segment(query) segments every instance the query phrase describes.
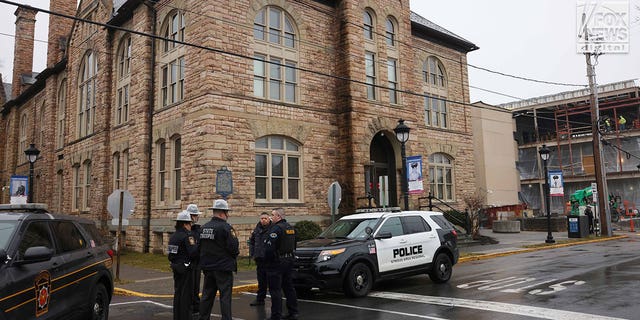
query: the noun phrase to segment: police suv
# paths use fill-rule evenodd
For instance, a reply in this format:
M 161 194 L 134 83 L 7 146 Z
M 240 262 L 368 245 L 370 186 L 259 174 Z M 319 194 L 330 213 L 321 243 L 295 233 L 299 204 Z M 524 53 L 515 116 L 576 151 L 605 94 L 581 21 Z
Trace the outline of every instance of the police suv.
M 299 293 L 304 294 L 313 288 L 328 289 L 342 288 L 345 294 L 352 297 L 366 296 L 376 281 L 419 274 L 428 274 L 431 280 L 436 283 L 448 282 L 452 274 L 452 266 L 458 261 L 459 253 L 457 246 L 457 233 L 454 227 L 440 212 L 426 211 L 404 211 L 402 212 L 369 212 L 344 216 L 330 226 L 315 239 L 298 242 L 295 254 L 296 261 L 293 276 L 294 284 Z
M 111 270 L 113 253 L 109 245 L 103 242 L 93 221 L 76 217 L 49 213 L 44 204 L 26 204 L 22 205 L 0 205 L 0 320 L 17 319 L 108 319 L 109 305 L 113 291 L 113 280 Z

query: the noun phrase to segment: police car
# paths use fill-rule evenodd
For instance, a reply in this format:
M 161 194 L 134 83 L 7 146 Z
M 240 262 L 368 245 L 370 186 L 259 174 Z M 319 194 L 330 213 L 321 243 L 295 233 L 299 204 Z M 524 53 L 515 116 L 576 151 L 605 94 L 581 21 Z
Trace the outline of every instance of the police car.
M 108 244 L 103 242 L 93 221 L 71 216 L 50 214 L 44 204 L 27 204 L 23 205 L 0 205 L 0 320 L 19 319 L 108 319 L 109 304 L 113 291 L 113 280 L 111 270 L 113 253 Z
M 459 253 L 457 246 L 457 233 L 453 225 L 446 220 L 442 213 L 430 211 L 404 211 L 402 212 L 372 212 L 347 215 L 332 224 L 315 239 L 298 242 L 295 254 L 296 261 L 293 275 L 294 285 L 300 294 L 306 294 L 311 288 L 330 289 L 342 289 L 346 295 L 353 297 L 366 296 L 376 281 L 419 274 L 427 274 L 434 283 L 443 283 L 448 281 L 452 274 L 452 266 L 458 261 Z

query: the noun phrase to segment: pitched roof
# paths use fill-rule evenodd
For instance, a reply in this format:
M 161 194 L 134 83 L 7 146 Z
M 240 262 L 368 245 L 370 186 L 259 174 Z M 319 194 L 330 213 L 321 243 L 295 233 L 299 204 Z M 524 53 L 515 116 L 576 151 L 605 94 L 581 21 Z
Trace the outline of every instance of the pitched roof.
M 411 10 L 410 18 L 411 22 L 417 26 L 422 27 L 422 31 L 426 32 L 425 36 L 431 40 L 436 40 L 436 42 L 440 42 L 445 45 L 449 45 L 455 49 L 461 50 L 468 52 L 479 49 L 475 44 L 436 24 L 414 12 Z

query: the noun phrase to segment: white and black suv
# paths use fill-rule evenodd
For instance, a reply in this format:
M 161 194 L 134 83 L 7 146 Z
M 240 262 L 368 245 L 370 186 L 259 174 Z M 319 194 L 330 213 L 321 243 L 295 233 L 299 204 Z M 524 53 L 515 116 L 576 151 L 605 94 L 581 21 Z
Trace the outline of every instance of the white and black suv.
M 107 320 L 110 300 L 113 292 L 113 279 L 111 271 L 113 253 L 109 244 L 103 241 L 93 221 L 75 216 L 52 214 L 47 211 L 45 204 L 26 204 L 22 205 L 0 205 L 0 320 L 19 319 L 74 319 Z
M 304 294 L 313 288 L 328 289 L 342 289 L 348 296 L 355 297 L 366 296 L 376 281 L 385 279 L 402 277 L 427 273 L 434 283 L 443 283 L 449 280 L 452 274 L 452 266 L 458 261 L 459 253 L 457 246 L 457 233 L 454 227 L 440 212 L 426 211 L 401 211 L 399 212 L 374 212 L 346 215 L 331 225 L 315 239 L 299 242 L 295 252 L 296 262 L 293 276 L 294 284 L 299 293 Z

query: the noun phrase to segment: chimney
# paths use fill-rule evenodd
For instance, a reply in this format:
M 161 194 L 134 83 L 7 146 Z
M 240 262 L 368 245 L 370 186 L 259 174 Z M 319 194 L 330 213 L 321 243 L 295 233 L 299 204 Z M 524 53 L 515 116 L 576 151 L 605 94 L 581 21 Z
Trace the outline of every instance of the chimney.
M 35 19 L 37 11 L 33 9 L 25 7 L 18 7 L 14 14 L 17 16 L 16 21 L 14 53 L 12 88 L 12 100 L 17 97 L 29 86 L 22 81 L 22 75 L 26 75 L 31 79 L 33 66 L 34 43 Z
M 47 56 L 47 67 L 52 67 L 61 60 L 65 55 L 68 38 L 70 34 L 73 22 L 73 20 L 71 19 L 50 14 L 49 17 L 48 43 Z M 49 11 L 61 13 L 71 16 L 74 16 L 76 12 L 76 4 L 77 0 L 50 0 L 50 4 Z

